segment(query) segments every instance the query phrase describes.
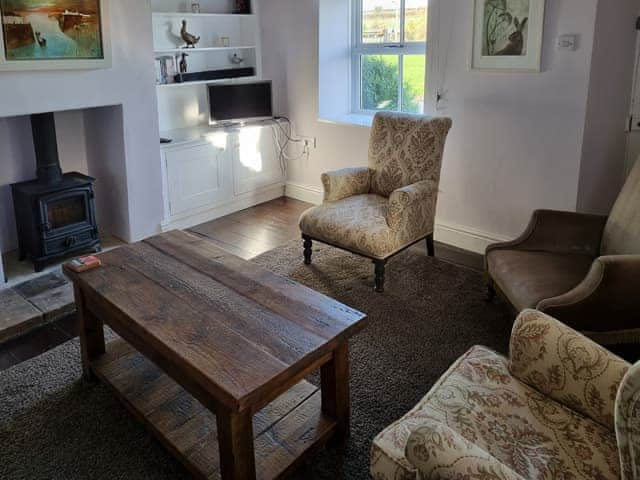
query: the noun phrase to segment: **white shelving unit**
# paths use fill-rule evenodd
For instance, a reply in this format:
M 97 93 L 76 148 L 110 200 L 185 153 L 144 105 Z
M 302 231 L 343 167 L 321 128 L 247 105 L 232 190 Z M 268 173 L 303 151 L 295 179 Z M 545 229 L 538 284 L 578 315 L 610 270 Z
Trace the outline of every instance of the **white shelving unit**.
M 152 0 L 153 57 L 170 56 L 179 59 L 183 53 L 187 54 L 188 73 L 236 68 L 254 68 L 254 76 L 211 81 L 207 80 L 157 85 L 158 110 L 161 136 L 171 138 L 172 143 L 161 146 L 161 162 L 163 175 L 164 217 L 162 230 L 187 228 L 283 195 L 285 181 L 273 135 L 275 126 L 236 127 L 228 129 L 214 129 L 208 125 L 209 111 L 207 85 L 256 81 L 262 78 L 261 51 L 258 0 L 251 0 L 252 14 L 233 14 L 233 0 L 201 0 L 199 14 L 191 13 L 191 1 L 175 0 Z M 202 37 L 196 48 L 186 48 L 179 34 L 183 21 L 187 21 L 187 32 Z M 231 60 L 235 54 L 244 60 L 241 64 L 234 64 Z M 223 46 L 222 37 L 229 37 L 229 46 Z
M 233 14 L 234 0 L 199 0 L 201 13 L 191 13 L 192 0 L 151 0 L 153 33 L 153 55 L 155 59 L 167 56 L 175 57 L 176 70 L 183 54 L 187 55 L 186 60 L 189 73 L 240 68 L 252 68 L 255 75 L 219 80 L 198 80 L 175 83 L 175 78 L 170 78 L 170 83 L 157 85 L 158 105 L 161 131 L 171 131 L 177 129 L 195 127 L 206 122 L 208 114 L 207 97 L 207 85 L 212 84 L 254 81 L 262 78 L 260 31 L 258 5 L 258 0 L 251 0 L 251 14 Z M 187 31 L 201 38 L 196 48 L 186 48 L 180 34 L 183 20 L 187 22 Z M 233 62 L 234 57 L 242 59 L 242 63 L 237 64 Z M 228 47 L 222 40 L 228 38 Z

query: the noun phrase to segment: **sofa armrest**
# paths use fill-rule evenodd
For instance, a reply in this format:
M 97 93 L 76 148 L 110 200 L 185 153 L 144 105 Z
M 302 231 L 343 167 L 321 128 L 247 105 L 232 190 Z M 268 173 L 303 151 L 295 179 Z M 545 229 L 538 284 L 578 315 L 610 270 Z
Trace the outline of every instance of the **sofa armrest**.
M 596 259 L 585 279 L 574 289 L 562 295 L 541 301 L 536 308 L 571 326 L 579 326 L 580 330 L 587 335 L 607 343 L 624 343 L 640 339 L 640 296 L 637 289 L 640 284 L 640 255 L 621 255 L 619 256 L 605 256 Z M 631 335 L 634 330 L 636 334 L 635 340 Z
M 487 254 L 495 250 L 514 250 L 541 251 L 557 253 L 590 255 L 595 257 L 599 254 L 602 237 L 607 218 L 603 216 L 548 210 L 536 210 L 533 214 L 530 222 L 524 233 L 513 241 L 490 245 L 487 249 Z
M 388 226 L 396 232 L 404 232 L 407 240 L 416 240 L 433 233 L 438 193 L 438 184 L 431 180 L 424 180 L 396 190 L 390 195 L 386 218 Z
M 517 378 L 540 392 L 573 410 L 581 413 L 613 431 L 614 427 L 614 408 L 616 395 L 620 384 L 630 365 L 609 351 L 558 321 L 538 311 L 528 310 L 521 314 L 515 323 L 510 344 L 509 370 Z
M 326 173 L 322 174 L 321 178 L 324 188 L 324 201 L 329 202 L 336 201 L 356 195 L 369 193 L 371 184 L 371 170 L 367 167 L 359 167 L 355 168 L 350 168 Z
M 522 477 L 479 447 L 469 442 L 463 437 L 443 424 L 430 422 L 413 431 L 409 437 L 405 452 L 406 459 L 419 471 L 418 479 L 440 480 L 469 478 L 511 480 L 524 480 Z
M 615 420 L 616 431 L 618 447 L 620 452 L 623 480 L 637 480 L 640 476 L 640 362 L 629 369 L 623 380 L 616 399 Z

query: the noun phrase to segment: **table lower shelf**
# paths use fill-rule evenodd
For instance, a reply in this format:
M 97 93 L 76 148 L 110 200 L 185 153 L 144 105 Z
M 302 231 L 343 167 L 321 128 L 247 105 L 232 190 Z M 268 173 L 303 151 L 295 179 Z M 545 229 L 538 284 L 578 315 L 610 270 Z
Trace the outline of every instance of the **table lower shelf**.
M 216 417 L 172 379 L 123 340 L 117 340 L 107 344 L 107 353 L 92 363 L 95 374 L 113 389 L 133 415 L 155 434 L 170 452 L 182 462 L 197 478 L 215 479 L 220 477 Z M 322 413 L 320 391 L 308 382 L 302 381 L 255 415 L 253 421 L 257 478 L 262 479 L 278 478 L 288 473 L 309 453 L 326 442 L 334 433 L 336 425 L 335 421 Z

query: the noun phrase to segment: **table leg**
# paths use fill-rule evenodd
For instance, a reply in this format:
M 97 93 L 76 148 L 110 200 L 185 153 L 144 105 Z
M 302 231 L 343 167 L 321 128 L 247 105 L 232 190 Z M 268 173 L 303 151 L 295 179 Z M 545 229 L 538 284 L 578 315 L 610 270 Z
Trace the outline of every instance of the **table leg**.
M 239 413 L 223 411 L 216 414 L 220 460 L 221 476 L 223 480 L 252 480 L 256 478 L 252 416 L 250 411 Z
M 82 291 L 78 286 L 74 286 L 74 291 L 78 325 L 81 346 L 82 360 L 84 375 L 86 380 L 93 380 L 94 376 L 91 367 L 91 361 L 104 354 L 106 350 L 105 346 L 103 322 L 87 309 L 86 304 L 86 299 Z
M 349 356 L 348 343 L 345 342 L 337 347 L 334 351 L 332 360 L 321 367 L 321 387 L 322 411 L 333 419 L 337 421 L 337 429 L 335 439 L 339 441 L 346 439 L 349 435 L 350 427 L 350 404 L 349 381 Z

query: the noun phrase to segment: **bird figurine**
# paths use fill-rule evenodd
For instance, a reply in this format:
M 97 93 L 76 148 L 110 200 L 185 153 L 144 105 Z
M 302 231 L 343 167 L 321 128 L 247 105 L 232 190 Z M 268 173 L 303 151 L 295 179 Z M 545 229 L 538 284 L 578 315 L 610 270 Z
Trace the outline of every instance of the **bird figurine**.
M 179 63 L 179 70 L 181 74 L 187 73 L 188 68 L 187 61 L 186 57 L 190 56 L 186 53 L 182 53 L 181 55 L 181 59 Z
M 199 43 L 200 37 L 187 32 L 187 21 L 182 19 L 182 27 L 180 33 L 182 38 L 186 44 L 185 48 L 194 48 Z
M 45 47 L 47 43 L 47 42 L 46 38 L 41 35 L 41 32 L 37 31 L 35 33 L 36 39 L 40 47 Z

